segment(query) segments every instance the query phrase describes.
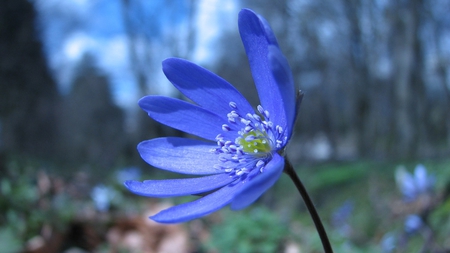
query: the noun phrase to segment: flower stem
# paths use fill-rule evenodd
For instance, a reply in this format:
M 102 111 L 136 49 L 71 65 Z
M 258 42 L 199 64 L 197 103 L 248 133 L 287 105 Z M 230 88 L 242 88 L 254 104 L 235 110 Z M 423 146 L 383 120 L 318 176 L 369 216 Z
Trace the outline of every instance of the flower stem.
M 325 253 L 333 253 L 333 251 L 326 232 L 319 216 L 316 209 L 303 184 L 299 178 L 292 165 L 286 157 L 285 162 L 284 172 L 289 175 L 289 176 L 294 183 L 296 187 L 301 195 L 313 220 L 322 243 L 323 247 Z

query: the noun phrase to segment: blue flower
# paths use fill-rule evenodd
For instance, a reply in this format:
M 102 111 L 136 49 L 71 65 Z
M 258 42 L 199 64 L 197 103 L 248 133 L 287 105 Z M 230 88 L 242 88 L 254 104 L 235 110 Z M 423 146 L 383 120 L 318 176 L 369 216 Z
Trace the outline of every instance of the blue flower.
M 404 228 L 405 232 L 411 235 L 417 232 L 422 228 L 424 224 L 422 219 L 420 216 L 416 215 L 408 215 L 405 220 L 404 224 Z
M 350 200 L 346 200 L 345 202 L 332 213 L 331 222 L 331 223 L 335 228 L 342 236 L 349 237 L 352 231 L 351 225 L 349 224 L 349 220 L 353 214 L 354 206 L 354 202 Z
M 112 200 L 113 200 L 116 195 L 116 192 L 112 188 L 104 186 L 105 185 L 101 184 L 94 187 L 91 192 L 91 196 L 95 204 L 97 210 L 101 212 L 105 212 L 108 211 Z
M 410 174 L 404 167 L 399 167 L 396 171 L 396 181 L 405 201 L 410 202 L 415 201 L 419 196 L 431 193 L 433 190 L 435 182 L 435 179 L 433 175 L 428 175 L 426 169 L 422 164 L 418 164 L 415 169 L 414 174 Z
M 396 236 L 393 232 L 389 232 L 383 236 L 380 243 L 381 245 L 382 252 L 387 253 L 394 252 L 397 246 L 398 240 Z
M 239 14 L 239 30 L 247 55 L 261 104 L 254 109 L 244 97 L 228 82 L 211 72 L 186 60 L 174 58 L 166 59 L 163 63 L 163 71 L 174 86 L 195 104 L 172 98 L 160 96 L 146 96 L 139 101 L 139 106 L 158 122 L 199 137 L 206 140 L 171 137 L 158 138 L 142 142 L 138 146 L 139 153 L 146 162 L 158 168 L 178 173 L 202 176 L 197 178 L 162 180 L 126 181 L 125 186 L 133 193 L 149 197 L 170 197 L 197 194 L 204 196 L 194 201 L 185 203 L 164 210 L 149 218 L 162 223 L 175 223 L 187 221 L 204 216 L 228 205 L 234 210 L 245 208 L 253 202 L 277 181 L 284 168 L 284 150 L 291 137 L 302 95 L 295 90 L 292 74 L 286 59 L 280 50 L 275 37 L 266 20 L 248 9 L 243 9 Z

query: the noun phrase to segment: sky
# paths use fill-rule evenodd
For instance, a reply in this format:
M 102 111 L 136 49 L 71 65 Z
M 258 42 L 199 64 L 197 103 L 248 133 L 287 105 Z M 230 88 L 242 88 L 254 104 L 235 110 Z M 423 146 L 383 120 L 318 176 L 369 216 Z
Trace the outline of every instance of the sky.
M 128 38 L 123 20 L 123 12 L 121 0 L 34 0 L 39 19 L 38 26 L 50 67 L 59 86 L 61 93 L 66 94 L 70 91 L 70 85 L 77 65 L 86 53 L 90 53 L 97 62 L 97 67 L 110 78 L 111 82 L 114 101 L 123 108 L 135 107 L 140 95 L 138 91 L 136 81 L 130 65 Z M 212 56 L 214 42 L 225 29 L 237 29 L 237 16 L 239 9 L 235 1 L 220 2 L 220 0 L 198 0 L 197 14 L 194 18 L 194 25 L 196 30 L 195 45 L 191 60 L 199 64 L 206 64 L 215 60 Z M 147 32 L 152 36 L 155 41 L 160 40 L 164 42 L 164 36 L 174 31 L 185 31 L 189 11 L 186 4 L 188 0 L 175 0 L 176 8 L 164 6 L 170 1 L 156 0 L 154 1 L 143 1 L 147 10 L 143 10 L 142 13 L 153 16 L 152 22 L 153 28 L 149 27 Z M 156 92 L 161 93 L 170 93 L 173 89 L 167 81 L 161 80 Z M 161 48 L 159 55 L 154 55 L 155 61 L 160 62 L 165 58 L 170 57 L 170 50 Z M 164 78 L 159 66 L 155 66 L 156 69 L 148 69 L 157 73 L 158 80 Z M 180 36 L 180 44 L 186 43 Z M 164 47 L 164 43 L 155 44 Z

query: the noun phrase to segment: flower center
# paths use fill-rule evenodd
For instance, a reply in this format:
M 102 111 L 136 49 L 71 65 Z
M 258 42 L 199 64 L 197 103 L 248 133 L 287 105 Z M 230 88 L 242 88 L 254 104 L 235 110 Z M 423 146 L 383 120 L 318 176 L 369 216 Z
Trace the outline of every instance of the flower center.
M 227 114 L 229 124 L 223 124 L 222 128 L 224 132 L 237 131 L 237 136 L 234 140 L 226 139 L 222 134 L 218 134 L 216 138 L 218 147 L 210 150 L 218 155 L 219 159 L 219 163 L 214 166 L 217 169 L 223 170 L 233 176 L 244 177 L 248 176 L 252 177 L 263 172 L 264 168 L 271 158 L 273 153 L 279 150 L 285 145 L 287 137 L 284 136 L 285 131 L 281 126 L 277 125 L 270 121 L 270 113 L 259 105 L 257 108 L 258 114 L 254 114 L 248 113 L 242 116 L 236 103 L 230 101 L 231 112 Z
M 271 150 L 270 144 L 268 140 L 268 137 L 266 133 L 259 130 L 253 130 L 252 132 L 246 133 L 242 135 L 242 138 L 238 139 L 237 144 L 238 144 L 243 147 L 242 148 L 245 153 L 269 153 Z

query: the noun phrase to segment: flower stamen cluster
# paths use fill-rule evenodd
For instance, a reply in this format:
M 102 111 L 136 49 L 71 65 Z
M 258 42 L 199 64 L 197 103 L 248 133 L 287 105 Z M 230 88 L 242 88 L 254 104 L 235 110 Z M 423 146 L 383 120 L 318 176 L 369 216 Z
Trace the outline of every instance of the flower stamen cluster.
M 221 129 L 225 132 L 233 131 L 233 129 L 238 129 L 238 137 L 233 140 L 227 140 L 222 134 L 218 134 L 216 138 L 218 147 L 210 150 L 219 155 L 219 164 L 215 164 L 215 168 L 223 170 L 231 175 L 244 178 L 248 175 L 252 177 L 264 171 L 264 167 L 271 158 L 273 153 L 282 148 L 287 140 L 284 133 L 285 130 L 280 126 L 274 124 L 270 119 L 270 113 L 260 105 L 257 106 L 258 113 L 248 113 L 243 116 L 239 111 L 238 105 L 234 102 L 230 102 L 229 105 L 232 111 L 227 114 L 229 124 L 223 124 Z

